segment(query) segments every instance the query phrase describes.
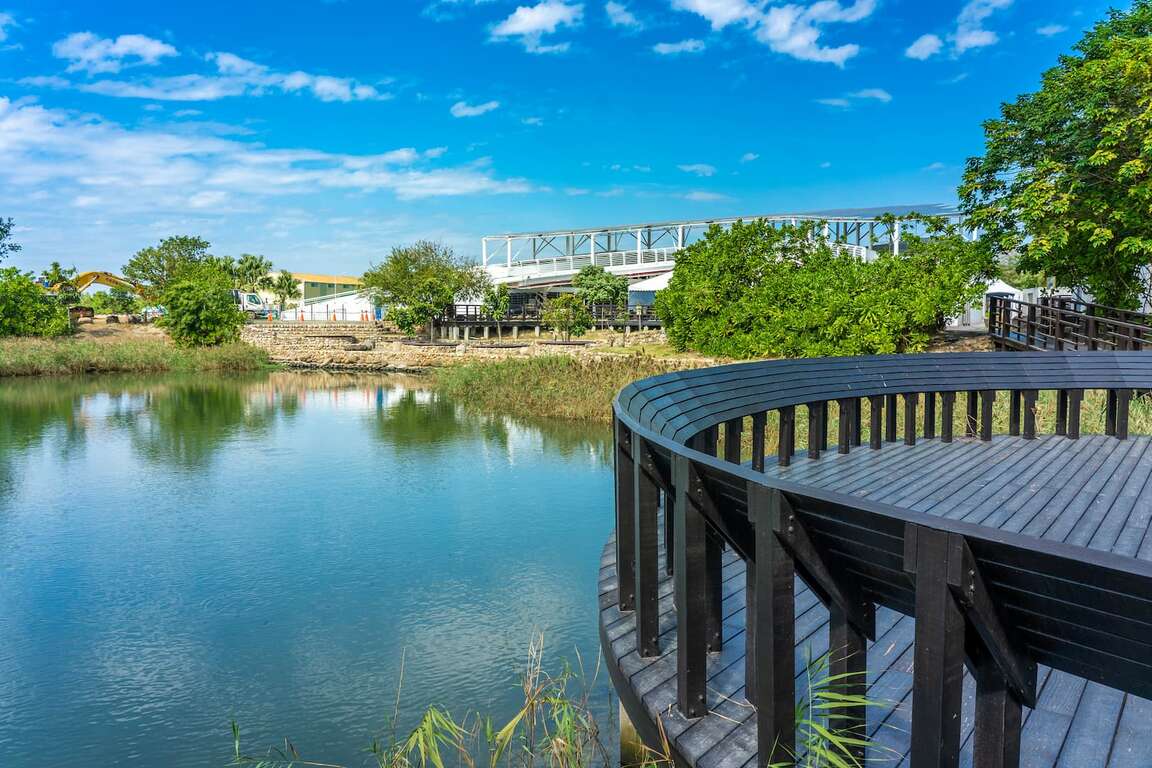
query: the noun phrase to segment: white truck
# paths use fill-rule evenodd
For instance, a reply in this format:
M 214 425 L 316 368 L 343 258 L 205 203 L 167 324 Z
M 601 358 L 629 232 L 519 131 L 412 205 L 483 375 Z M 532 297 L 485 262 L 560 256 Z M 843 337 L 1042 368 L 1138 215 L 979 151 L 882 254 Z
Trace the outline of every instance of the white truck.
M 233 290 L 232 294 L 237 307 L 250 319 L 267 319 L 273 311 L 261 298 L 258 294 Z

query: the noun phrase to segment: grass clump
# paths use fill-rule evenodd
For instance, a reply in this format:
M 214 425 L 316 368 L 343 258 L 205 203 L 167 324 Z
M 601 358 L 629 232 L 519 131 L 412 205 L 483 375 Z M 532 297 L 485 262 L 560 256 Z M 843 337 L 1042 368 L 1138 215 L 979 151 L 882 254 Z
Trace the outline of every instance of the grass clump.
M 200 348 L 179 348 L 161 339 L 139 339 L 99 342 L 77 339 L 24 339 L 0 340 L 0 377 L 19 376 L 119 373 L 190 372 L 239 372 L 265 369 L 271 366 L 266 352 L 248 344 L 236 343 Z
M 686 367 L 692 367 L 692 363 L 682 360 L 663 360 L 644 355 L 620 355 L 577 358 L 565 355 L 548 355 L 468 364 L 438 369 L 433 373 L 437 388 L 457 402 L 478 410 L 523 416 L 557 418 L 595 422 L 611 422 L 611 401 L 622 387 L 636 380 Z

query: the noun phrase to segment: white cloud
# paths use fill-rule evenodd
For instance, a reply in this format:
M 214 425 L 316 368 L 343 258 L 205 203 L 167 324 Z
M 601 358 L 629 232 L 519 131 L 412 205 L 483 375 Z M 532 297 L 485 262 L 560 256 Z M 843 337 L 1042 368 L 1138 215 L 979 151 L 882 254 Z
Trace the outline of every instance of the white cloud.
M 307 93 L 324 102 L 345 102 L 386 100 L 392 98 L 391 94 L 350 78 L 313 74 L 301 71 L 282 72 L 226 52 L 213 52 L 204 57 L 216 68 L 214 74 L 191 74 L 130 80 L 102 79 L 87 81 L 74 81 L 52 76 L 29 77 L 20 81 L 23 85 L 61 89 L 70 89 L 113 97 L 168 101 L 211 101 L 244 95 L 261 96 L 271 93 Z
M 681 171 L 702 177 L 710 177 L 715 175 L 717 170 L 714 166 L 703 163 L 696 163 L 692 164 L 682 164 L 677 166 Z
M 819 167 L 822 169 L 828 169 L 832 167 L 832 163 L 829 161 L 825 161 L 820 163 Z
M 692 191 L 683 196 L 685 200 L 700 202 L 707 202 L 724 200 L 729 199 L 725 195 L 713 192 L 703 191 Z
M 887 104 L 893 100 L 891 94 L 882 88 L 866 88 L 847 94 L 842 97 L 819 98 L 814 101 L 819 104 L 830 107 L 842 109 L 849 109 L 855 102 L 872 100 Z
M 13 27 L 18 26 L 15 19 L 10 13 L 0 12 L 0 42 L 3 42 L 7 40 L 9 35 L 8 30 Z
M 487 159 L 459 167 L 433 167 L 431 160 L 443 153 L 440 147 L 422 152 L 410 147 L 374 154 L 341 154 L 309 149 L 273 149 L 257 143 L 161 126 L 137 130 L 90 115 L 83 115 L 0 99 L 0 178 L 0 186 L 47 193 L 51 199 L 81 201 L 89 207 L 103 206 L 116 215 L 135 211 L 179 213 L 191 206 L 202 210 L 217 207 L 229 212 L 239 204 L 256 205 L 268 197 L 303 196 L 327 190 L 365 194 L 387 192 L 403 200 L 463 195 L 531 192 L 533 186 L 523 179 L 499 179 L 492 174 Z
M 1057 35 L 1067 31 L 1067 27 L 1059 24 L 1047 24 L 1036 29 L 1037 34 L 1048 37 Z
M 705 45 L 701 40 L 695 39 L 687 39 L 673 43 L 659 43 L 654 45 L 652 49 L 655 53 L 662 55 L 673 55 L 685 53 L 695 53 L 704 50 Z
M 174 47 L 161 41 L 138 34 L 121 35 L 114 39 L 100 37 L 91 32 L 76 32 L 58 41 L 52 47 L 53 56 L 70 62 L 66 71 L 73 72 L 82 71 L 91 74 L 119 72 L 122 67 L 134 65 L 155 65 L 164 57 L 173 57 L 179 55 Z
M 565 51 L 569 48 L 569 43 L 544 44 L 543 37 L 554 34 L 560 26 L 574 27 L 582 22 L 584 7 L 583 3 L 569 3 L 562 0 L 543 0 L 534 6 L 520 6 L 509 16 L 492 29 L 491 38 L 495 40 L 517 39 L 531 53 L 557 53 Z
M 627 6 L 619 2 L 611 1 L 606 3 L 605 8 L 605 12 L 611 25 L 615 27 L 621 27 L 633 29 L 641 29 L 643 25 Z
M 500 102 L 495 100 L 473 105 L 461 100 L 452 105 L 450 112 L 453 117 L 459 118 L 474 117 L 479 116 L 497 109 L 500 107 Z
M 820 40 L 825 25 L 835 23 L 855 23 L 869 17 L 875 9 L 875 0 L 856 0 L 849 5 L 843 5 L 837 0 L 819 0 L 808 5 L 792 3 L 764 7 L 764 3 L 754 3 L 747 0 L 672 0 L 673 8 L 694 13 L 708 20 L 713 30 L 718 31 L 732 25 L 741 25 L 751 30 L 755 38 L 772 50 L 801 60 L 830 63 L 840 66 L 860 52 L 858 44 L 846 44 L 832 47 L 821 45 Z
M 933 172 L 944 170 L 947 166 L 941 162 L 934 162 L 922 168 L 924 171 Z
M 934 34 L 924 34 L 911 44 L 905 51 L 906 57 L 918 60 L 925 60 L 939 53 L 943 46 L 943 42 L 940 37 Z
M 536 127 L 540 127 L 544 125 L 544 118 L 537 116 L 530 116 L 522 119 L 522 124 Z
M 741 156 L 740 161 L 742 163 L 749 163 L 759 159 L 760 155 L 756 153 L 752 152 L 748 152 Z
M 851 97 L 858 99 L 870 99 L 879 101 L 883 103 L 888 103 L 892 101 L 892 97 L 890 93 L 883 89 L 877 88 L 866 88 L 850 94 Z
M 1007 8 L 1012 4 L 1012 0 L 970 0 L 962 9 L 957 19 L 956 31 L 952 39 L 955 51 L 959 55 L 970 49 L 989 46 L 998 42 L 999 38 L 995 32 L 983 28 L 983 22 L 997 10 Z

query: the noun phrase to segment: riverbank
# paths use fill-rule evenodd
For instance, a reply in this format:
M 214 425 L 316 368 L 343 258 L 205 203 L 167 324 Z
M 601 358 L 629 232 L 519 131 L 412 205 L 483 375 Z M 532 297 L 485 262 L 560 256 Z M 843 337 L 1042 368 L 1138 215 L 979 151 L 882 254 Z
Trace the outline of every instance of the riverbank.
M 124 373 L 189 372 L 239 372 L 269 369 L 272 365 L 266 352 L 249 344 L 239 343 L 207 348 L 178 348 L 161 336 L 156 338 L 131 338 L 96 340 L 87 338 L 37 339 L 24 338 L 0 340 L 0 377 Z

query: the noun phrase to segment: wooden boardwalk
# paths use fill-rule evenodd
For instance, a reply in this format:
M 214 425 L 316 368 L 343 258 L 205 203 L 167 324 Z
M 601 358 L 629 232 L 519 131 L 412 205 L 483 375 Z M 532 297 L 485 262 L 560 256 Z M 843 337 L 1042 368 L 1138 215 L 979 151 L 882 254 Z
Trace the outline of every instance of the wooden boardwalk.
M 1086 436 L 1074 441 L 1052 435 L 1032 440 L 1003 436 L 987 441 L 960 439 L 948 445 L 930 438 L 913 446 L 886 444 L 883 451 L 856 450 L 844 456 L 831 451 L 816 461 L 796 456 L 787 468 L 768 461 L 767 475 L 930 514 L 1152 561 L 1152 437 L 1135 437 L 1121 441 L 1105 436 Z M 628 685 L 653 719 L 657 718 L 681 757 L 700 768 L 754 768 L 756 760 L 755 710 L 744 697 L 744 562 L 727 550 L 723 560 L 723 651 L 708 658 L 707 716 L 687 721 L 676 709 L 676 618 L 670 578 L 663 578 L 659 592 L 661 656 L 642 659 L 636 652 L 634 613 L 620 613 L 616 600 L 615 546 L 611 541 L 604 550 L 599 583 L 602 640 L 617 686 Z M 1026 768 L 1149 768 L 1152 764 L 1152 702 L 1069 674 L 1040 667 L 1036 708 L 1024 712 L 1020 764 Z M 908 766 L 915 619 L 881 607 L 876 613 L 876 641 L 869 644 L 867 669 L 870 697 L 892 703 L 869 713 L 868 731 L 880 746 L 868 756 L 877 764 Z M 797 577 L 796 586 L 797 691 L 803 693 L 804 658 L 828 651 L 828 611 Z M 971 766 L 975 684 L 965 672 L 961 766 Z M 665 574 L 665 551 L 660 549 L 660 574 Z

